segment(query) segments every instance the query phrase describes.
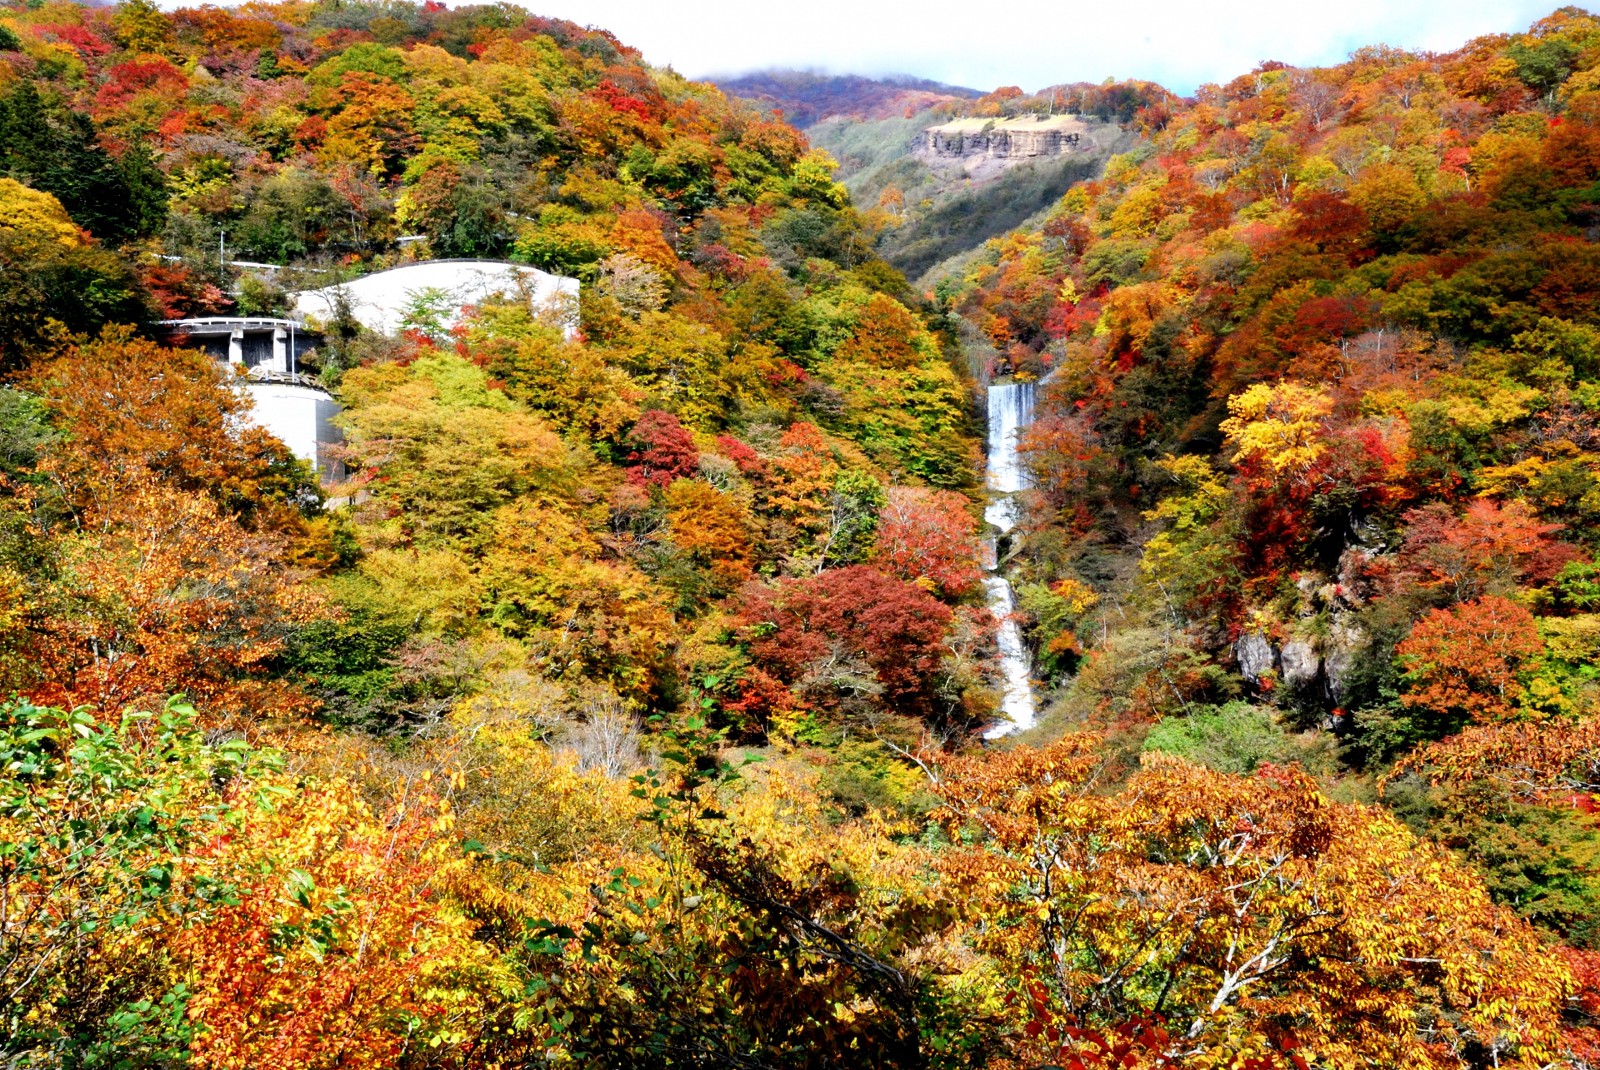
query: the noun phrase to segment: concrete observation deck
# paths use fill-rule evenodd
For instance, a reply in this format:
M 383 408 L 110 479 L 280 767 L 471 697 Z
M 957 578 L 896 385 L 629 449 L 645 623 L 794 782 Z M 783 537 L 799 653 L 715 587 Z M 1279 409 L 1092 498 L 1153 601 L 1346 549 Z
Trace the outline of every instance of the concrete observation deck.
M 335 421 L 341 407 L 316 377 L 305 370 L 307 361 L 324 339 L 319 326 L 345 314 L 368 330 L 393 335 L 407 325 L 407 316 L 420 304 L 426 304 L 444 328 L 456 326 L 469 307 L 493 298 L 529 301 L 531 308 L 551 314 L 569 336 L 575 332 L 579 282 L 522 265 L 493 261 L 441 260 L 406 265 L 291 296 L 295 313 L 288 317 L 214 316 L 160 321 L 171 343 L 201 349 L 235 372 L 254 403 L 253 420 L 283 441 L 296 456 L 309 462 L 325 483 L 343 477 L 334 447 L 343 440 Z

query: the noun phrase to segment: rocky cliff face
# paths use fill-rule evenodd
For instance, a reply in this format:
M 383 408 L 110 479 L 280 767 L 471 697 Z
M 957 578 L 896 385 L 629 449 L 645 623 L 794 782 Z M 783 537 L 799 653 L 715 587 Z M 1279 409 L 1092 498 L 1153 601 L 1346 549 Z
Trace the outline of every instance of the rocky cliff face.
M 1351 525 L 1337 568 L 1331 578 L 1306 571 L 1297 582 L 1298 598 L 1294 611 L 1267 632 L 1250 630 L 1239 636 L 1233 651 L 1238 670 L 1248 683 L 1264 690 L 1283 684 L 1297 698 L 1332 708 L 1326 725 L 1342 732 L 1351 723 L 1341 709 L 1362 659 L 1368 656 L 1372 637 L 1363 629 L 1358 613 L 1373 597 L 1369 565 L 1392 550 L 1385 546 L 1383 532 L 1364 520 Z
M 1014 158 L 1060 155 L 1076 148 L 1081 141 L 1078 135 L 1055 130 L 1035 131 L 1020 131 L 998 130 L 990 132 L 945 132 L 936 129 L 923 132 L 918 148 L 942 158 L 963 158 L 976 156 Z
M 1033 118 L 982 122 L 971 120 L 960 121 L 924 130 L 916 144 L 916 151 L 923 155 L 946 160 L 980 158 L 1017 160 L 1087 151 L 1094 147 L 1094 136 L 1090 125 L 1074 117 L 1055 117 L 1041 120 Z

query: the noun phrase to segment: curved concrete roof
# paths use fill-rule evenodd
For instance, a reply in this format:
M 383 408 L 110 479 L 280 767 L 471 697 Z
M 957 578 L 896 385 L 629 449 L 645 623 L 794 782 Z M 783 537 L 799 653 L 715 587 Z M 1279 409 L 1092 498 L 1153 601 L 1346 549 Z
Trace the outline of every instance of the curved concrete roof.
M 579 288 L 578 280 L 554 275 L 526 265 L 498 261 L 449 259 L 409 264 L 296 295 L 296 311 L 326 322 L 333 318 L 339 293 L 343 293 L 354 319 L 369 329 L 389 333 L 399 332 L 408 308 L 422 296 L 441 295 L 450 308 L 443 318 L 447 327 L 460 320 L 461 309 L 497 295 L 508 297 L 523 295 L 536 306 L 563 295 L 576 299 Z

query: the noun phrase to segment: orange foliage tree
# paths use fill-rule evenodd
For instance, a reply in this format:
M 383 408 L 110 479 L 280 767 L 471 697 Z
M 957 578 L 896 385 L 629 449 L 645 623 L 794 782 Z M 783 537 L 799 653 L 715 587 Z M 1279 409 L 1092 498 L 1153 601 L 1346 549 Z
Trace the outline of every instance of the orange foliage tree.
M 449 1059 L 488 1031 L 483 995 L 505 980 L 441 891 L 446 869 L 462 864 L 450 836 L 449 784 L 420 780 L 398 786 L 396 806 L 374 811 L 345 780 L 325 782 L 285 771 L 284 756 L 235 739 L 212 744 L 191 706 L 172 700 L 159 715 L 130 712 L 113 721 L 15 702 L 0 706 L 1 832 L 8 848 L 0 874 L 0 905 L 7 923 L 0 949 L 0 1006 L 7 1056 L 70 1065 L 115 1059 L 231 1070 L 270 1065 L 332 1068 L 394 1066 L 415 1048 Z
M 1504 720 L 1517 715 L 1516 701 L 1523 689 L 1516 676 L 1519 666 L 1544 648 L 1532 615 L 1523 607 L 1500 596 L 1491 595 L 1444 610 L 1434 610 L 1420 621 L 1396 650 L 1406 669 L 1406 689 L 1400 701 L 1408 708 L 1416 710 L 1447 732 L 1464 724 Z
M 673 543 L 699 566 L 710 572 L 718 588 L 727 593 L 750 575 L 754 552 L 747 512 L 732 496 L 701 481 L 679 479 L 670 484 L 664 493 Z
M 294 629 L 326 614 L 325 603 L 315 591 L 296 582 L 298 574 L 280 559 L 285 547 L 279 540 L 249 532 L 204 497 L 184 494 L 152 479 L 126 486 L 85 516 L 86 524 L 55 541 L 58 575 L 40 593 L 28 630 L 29 668 L 24 679 L 13 682 L 41 702 L 108 710 L 182 690 L 218 717 L 243 714 L 251 705 L 288 713 L 304 703 L 292 689 L 262 679 Z
M 326 523 L 308 520 L 302 508 L 319 500 L 309 473 L 266 433 L 244 425 L 248 402 L 224 383 L 208 358 L 111 333 L 31 368 L 23 383 L 39 392 L 61 434 L 39 458 L 38 473 L 48 490 L 32 489 L 30 522 L 48 566 L 32 572 L 20 677 L 10 683 L 45 702 L 109 709 L 183 690 L 217 716 L 241 713 L 247 707 L 293 709 L 299 701 L 290 690 L 260 682 L 292 631 L 326 613 L 319 595 L 298 582 L 309 565 L 327 561 Z
M 92 510 L 152 476 L 181 493 L 207 495 L 223 511 L 253 526 L 304 533 L 303 508 L 317 502 L 318 493 L 313 475 L 267 431 L 249 424 L 250 401 L 227 382 L 213 360 L 197 350 L 166 348 L 132 336 L 131 331 L 112 329 L 93 341 L 68 347 L 59 356 L 33 364 L 22 378 L 22 386 L 45 397 L 56 422 L 68 437 L 46 466 L 73 506 Z
M 472 988 L 492 981 L 487 949 L 472 942 L 470 921 L 441 908 L 440 871 L 452 853 L 449 841 L 434 834 L 449 827 L 449 807 L 425 784 L 390 813 L 373 813 L 347 781 L 303 787 L 270 808 L 241 807 L 237 827 L 198 851 L 202 861 L 235 876 L 234 903 L 216 911 L 207 925 L 181 931 L 170 950 L 193 965 L 189 1014 L 205 1024 L 190 1047 L 194 1066 L 233 1070 L 270 1065 L 340 1068 L 394 1066 L 420 1034 L 438 1045 L 476 1034 L 483 1009 Z
M 1528 802 L 1563 803 L 1600 792 L 1600 718 L 1573 723 L 1514 722 L 1473 725 L 1452 736 L 1417 749 L 1401 759 L 1385 779 L 1385 783 L 1404 773 L 1415 773 L 1435 784 L 1485 778 L 1498 782 L 1516 799 Z
M 1049 746 L 953 760 L 944 766 L 935 788 L 944 799 L 943 820 L 958 844 L 939 863 L 969 918 L 968 940 L 1011 975 L 1017 996 L 1006 1005 L 1024 1059 L 1069 1064 L 1078 1048 L 1129 1021 L 1161 1019 L 1165 1046 L 1128 1065 L 1284 1065 L 1295 1059 L 1326 1066 L 1470 1066 L 1467 1048 L 1482 1045 L 1498 1052 L 1502 1065 L 1541 1066 L 1552 1054 L 1569 977 L 1558 956 L 1441 849 L 1418 842 L 1382 808 L 1332 805 L 1300 771 L 1268 769 L 1251 778 L 1217 773 L 1172 756 L 1151 754 L 1123 790 L 1109 795 L 1095 786 L 1104 762 L 1092 736 L 1074 735 Z
M 839 354 L 843 359 L 860 361 L 886 368 L 907 369 L 919 363 L 926 356 L 913 345 L 925 335 L 921 325 L 899 302 L 883 294 L 874 294 L 861 311 L 855 330 L 841 348 Z

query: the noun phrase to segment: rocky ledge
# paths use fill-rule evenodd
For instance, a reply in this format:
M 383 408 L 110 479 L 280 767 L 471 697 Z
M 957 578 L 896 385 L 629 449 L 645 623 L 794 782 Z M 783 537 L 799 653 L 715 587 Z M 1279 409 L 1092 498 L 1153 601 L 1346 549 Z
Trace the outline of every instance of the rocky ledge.
M 1092 125 L 1075 116 L 1042 117 L 1030 117 L 1002 120 L 960 120 L 924 130 L 916 143 L 916 149 L 920 154 L 943 159 L 967 159 L 975 157 L 1013 159 L 1063 155 L 1093 148 L 1094 135 Z

